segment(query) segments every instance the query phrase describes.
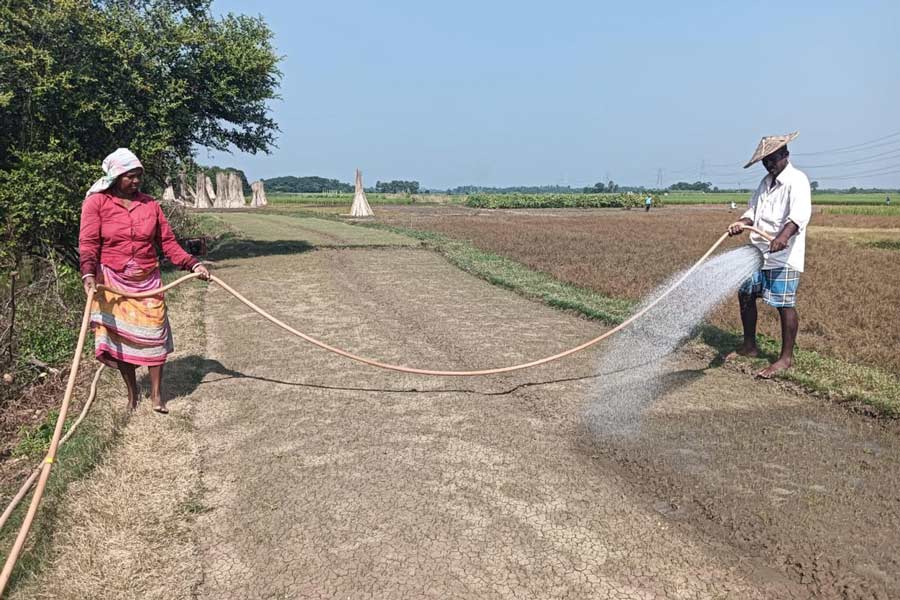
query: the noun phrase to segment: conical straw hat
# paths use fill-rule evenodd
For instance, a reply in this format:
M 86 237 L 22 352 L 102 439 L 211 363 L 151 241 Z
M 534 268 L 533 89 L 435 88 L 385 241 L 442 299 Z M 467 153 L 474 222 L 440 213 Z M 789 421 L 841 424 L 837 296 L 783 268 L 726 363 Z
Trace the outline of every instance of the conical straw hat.
M 799 130 L 786 135 L 774 136 L 767 136 L 762 138 L 751 159 L 743 168 L 747 168 L 760 160 L 784 146 L 794 139 L 799 135 Z

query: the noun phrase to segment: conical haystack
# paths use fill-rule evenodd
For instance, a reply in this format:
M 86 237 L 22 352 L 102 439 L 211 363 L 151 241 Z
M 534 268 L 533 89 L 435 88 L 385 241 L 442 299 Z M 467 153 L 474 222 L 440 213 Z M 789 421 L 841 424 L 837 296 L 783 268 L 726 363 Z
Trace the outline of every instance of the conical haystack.
M 355 193 L 351 209 L 351 217 L 372 217 L 374 214 L 368 202 L 363 188 L 361 172 L 358 168 L 356 171 L 355 186 Z

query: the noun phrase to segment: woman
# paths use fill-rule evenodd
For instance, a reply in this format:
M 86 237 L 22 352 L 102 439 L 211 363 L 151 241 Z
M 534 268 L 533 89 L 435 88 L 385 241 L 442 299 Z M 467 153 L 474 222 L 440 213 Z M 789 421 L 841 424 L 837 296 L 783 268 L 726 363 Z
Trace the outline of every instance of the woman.
M 120 148 L 105 158 L 102 165 L 105 175 L 90 188 L 83 202 L 79 237 L 81 270 L 85 292 L 96 291 L 96 283 L 127 292 L 144 292 L 162 286 L 157 253 L 158 247 L 174 265 L 200 274 L 200 279 L 209 280 L 207 268 L 180 247 L 157 201 L 139 190 L 144 169 L 137 157 L 129 149 Z M 127 387 L 130 409 L 136 408 L 139 396 L 135 367 L 143 365 L 149 368 L 153 409 L 162 414 L 168 413 L 161 391 L 163 368 L 167 356 L 174 348 L 163 295 L 134 300 L 105 290 L 96 293 L 91 310 L 91 325 L 95 335 L 95 354 L 99 361 L 120 371 Z

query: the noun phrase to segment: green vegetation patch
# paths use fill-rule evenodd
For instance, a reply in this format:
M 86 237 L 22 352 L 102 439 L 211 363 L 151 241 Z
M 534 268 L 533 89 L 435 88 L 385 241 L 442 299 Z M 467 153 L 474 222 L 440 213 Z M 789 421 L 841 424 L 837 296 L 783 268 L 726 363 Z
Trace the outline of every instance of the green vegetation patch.
M 824 206 L 823 211 L 829 214 L 844 215 L 869 216 L 900 216 L 900 204 L 887 206 L 882 204 L 880 205 L 843 205 Z
M 299 211 L 290 211 L 283 213 L 270 212 L 248 213 L 222 213 L 215 215 L 240 234 L 239 238 L 226 239 L 217 249 L 217 254 L 221 256 L 225 250 L 224 246 L 232 246 L 232 251 L 227 252 L 227 257 L 240 257 L 239 247 L 243 248 L 251 255 L 260 255 L 266 253 L 282 253 L 276 244 L 286 248 L 294 247 L 297 252 L 302 251 L 298 244 L 306 244 L 306 250 L 314 247 L 355 246 L 406 246 L 414 244 L 408 237 L 389 232 L 358 228 L 336 219 L 323 218 Z
M 900 240 L 879 239 L 870 242 L 866 245 L 880 249 L 887 250 L 900 251 Z
M 642 208 L 648 194 L 627 193 L 615 194 L 537 194 L 512 193 L 510 194 L 471 194 L 465 203 L 468 207 L 491 209 L 511 209 L 570 208 Z M 661 196 L 652 195 L 653 205 L 657 207 L 662 205 Z
M 270 206 L 285 205 L 332 206 L 347 206 L 349 210 L 354 194 L 350 193 L 292 193 L 277 192 L 266 194 Z M 403 205 L 415 203 L 418 198 L 408 194 L 380 194 L 367 192 L 367 201 L 374 206 L 387 204 L 394 205 Z

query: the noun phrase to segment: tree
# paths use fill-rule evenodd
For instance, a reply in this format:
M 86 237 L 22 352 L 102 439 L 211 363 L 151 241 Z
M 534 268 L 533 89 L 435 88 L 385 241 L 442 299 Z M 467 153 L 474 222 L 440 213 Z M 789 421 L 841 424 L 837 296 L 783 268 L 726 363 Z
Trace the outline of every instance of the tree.
M 812 190 L 814 192 L 818 190 L 819 186 L 819 182 L 817 181 L 812 181 L 810 184 L 811 192 Z
M 584 193 L 603 193 L 607 191 L 606 186 L 603 182 L 595 183 L 593 187 L 584 188 Z
M 705 182 L 697 181 L 693 183 L 681 182 L 672 185 L 667 189 L 675 191 L 695 191 L 710 192 L 712 187 L 711 182 Z
M 415 194 L 419 192 L 419 181 L 413 181 L 393 180 L 389 182 L 376 181 L 375 191 L 378 193 L 402 193 Z
M 252 153 L 270 151 L 278 128 L 268 114 L 267 101 L 275 97 L 280 75 L 269 29 L 262 19 L 230 14 L 220 19 L 212 17 L 209 0 L 8 0 L 0 6 L 0 219 L 6 234 L 0 253 L 36 252 L 53 243 L 75 244 L 80 205 L 87 187 L 100 175 L 99 164 L 116 147 L 129 147 L 142 159 L 149 184 L 160 186 L 165 177 L 192 163 L 197 146 L 222 150 L 233 148 Z
M 335 192 L 350 193 L 354 191 L 354 187 L 350 184 L 341 182 L 335 179 L 328 179 L 316 176 L 299 177 L 293 176 L 283 176 L 265 180 L 265 185 L 268 191 L 292 193 L 312 193 Z

